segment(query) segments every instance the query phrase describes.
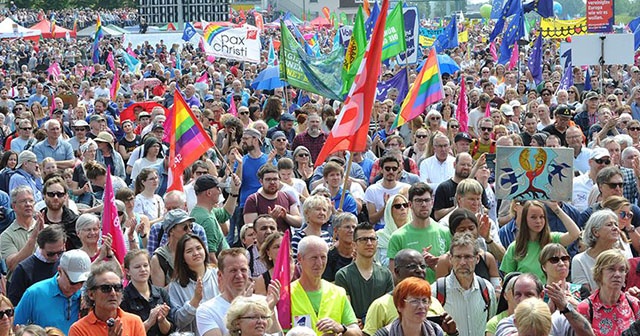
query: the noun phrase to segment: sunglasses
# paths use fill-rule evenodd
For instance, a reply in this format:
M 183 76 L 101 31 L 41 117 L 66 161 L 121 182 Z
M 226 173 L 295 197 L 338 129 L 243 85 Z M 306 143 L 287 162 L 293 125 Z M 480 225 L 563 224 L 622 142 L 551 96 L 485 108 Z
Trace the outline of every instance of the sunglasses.
M 481 127 L 481 129 L 482 131 L 491 132 L 493 129 L 494 128 L 486 127 Z
M 114 291 L 117 293 L 119 293 L 123 291 L 123 285 L 121 284 L 104 284 L 102 285 L 97 285 L 90 289 L 94 290 L 98 289 L 103 293 L 108 294 Z
M 301 157 L 307 157 L 310 155 L 306 153 L 301 153 L 296 156 Z
M 415 136 L 417 137 L 415 138 L 422 138 L 420 139 L 424 138 L 426 138 L 429 136 L 427 135 L 420 134 Z
M 388 172 L 394 171 L 392 172 L 394 172 L 398 171 L 399 167 L 392 167 L 386 166 L 388 167 L 384 167 L 384 170 Z
M 66 251 L 62 250 L 64 251 L 51 252 L 47 252 L 46 255 L 48 257 L 60 256 Z
M 118 211 L 118 216 L 123 216 L 124 214 L 124 212 L 122 212 Z
M 429 119 L 432 121 L 435 121 L 440 120 L 442 119 L 437 117 L 433 117 Z
M 29 131 L 33 129 L 29 127 L 28 128 L 26 127 L 24 128 L 20 128 L 21 130 L 25 130 Z
M 404 208 L 408 208 L 409 204 L 407 203 L 400 203 L 398 204 L 393 204 L 393 208 L 398 209 L 398 210 Z
M 608 99 L 608 102 L 617 102 L 617 100 L 615 99 Z
M 249 115 L 249 112 L 241 112 L 238 114 L 243 115 Z
M 45 194 L 49 197 L 54 198 L 54 197 L 61 198 L 65 196 L 67 194 L 63 192 L 48 192 Z
M 570 261 L 571 260 L 570 256 L 565 256 L 559 257 L 556 256 L 549 258 L 548 261 L 553 264 L 556 264 L 560 262 L 560 261 L 565 262 L 565 263 Z
M 449 128 L 458 128 L 461 126 L 453 124 L 449 126 L 451 127 Z
M 631 219 L 633 216 L 633 212 L 629 211 L 621 211 L 619 214 L 619 218 L 622 219 L 626 219 L 624 218 Z
M 575 91 L 571 90 L 569 91 L 567 92 L 569 93 L 577 93 Z
M 3 311 L 0 311 L 0 319 L 4 318 L 5 314 L 9 318 L 14 316 L 14 309 L 10 308 Z
M 610 183 L 605 183 L 607 186 L 613 189 L 618 188 L 623 188 L 624 186 L 624 182 L 617 183 L 609 182 Z
M 640 131 L 640 127 L 629 127 L 628 130 L 633 131 Z
M 597 164 L 601 164 L 605 163 L 603 164 L 608 165 L 612 162 L 611 161 L 610 159 L 596 159 L 593 161 Z

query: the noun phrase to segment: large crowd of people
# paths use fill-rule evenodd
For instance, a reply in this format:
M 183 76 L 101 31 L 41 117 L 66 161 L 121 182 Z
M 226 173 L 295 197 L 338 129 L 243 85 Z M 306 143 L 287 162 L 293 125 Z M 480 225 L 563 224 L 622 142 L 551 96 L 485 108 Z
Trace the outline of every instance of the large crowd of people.
M 290 86 L 256 91 L 249 84 L 268 64 L 267 42 L 259 64 L 211 58 L 195 45 L 124 45 L 121 39 L 104 38 L 99 44 L 99 64 L 91 62 L 92 42 L 85 40 L 0 40 L 0 261 L 0 335 L 167 335 L 173 333 L 207 336 L 284 334 L 297 335 L 393 336 L 626 335 L 640 334 L 640 275 L 640 209 L 637 204 L 640 173 L 640 68 L 633 64 L 573 69 L 573 85 L 563 90 L 558 41 L 545 40 L 542 81 L 536 84 L 527 66 L 531 46 L 521 48 L 519 65 L 511 69 L 495 62 L 486 41 L 492 24 L 466 21 L 459 26 L 469 31 L 469 41 L 446 51 L 461 67 L 460 72 L 442 74 L 443 99 L 400 128 L 392 129 L 403 99 L 396 90 L 375 101 L 366 149 L 359 153 L 338 151 L 316 166 L 317 158 L 340 112 L 341 103 Z M 571 202 L 497 199 L 490 158 L 499 145 L 573 149 Z M 183 191 L 170 190 L 167 110 L 172 108 L 177 88 L 214 145 L 183 173 Z M 107 171 L 111 178 L 127 253 L 121 266 L 115 255 L 113 236 L 101 234 Z M 101 14 L 104 22 L 130 24 L 136 20 L 134 12 L 117 10 Z M 291 325 L 275 311 L 285 289 L 290 293 Z M 91 25 L 94 11 L 55 13 L 64 23 L 77 16 Z M 324 50 L 331 50 L 335 29 L 320 28 L 317 37 Z M 468 118 L 457 119 L 461 83 L 466 84 Z M 31 23 L 37 13 L 18 9 L 9 14 L 19 23 Z M 291 264 L 291 283 L 281 283 L 277 262 Z M 141 71 L 131 73 L 124 60 L 125 52 L 141 61 Z M 405 65 L 392 63 L 383 67 L 381 79 L 389 79 Z M 281 260 L 280 248 L 291 246 L 290 261 Z M 113 76 L 119 76 L 120 88 L 112 91 Z M 410 64 L 409 77 L 413 82 L 418 70 Z M 276 30 L 266 29 L 264 36 L 279 36 Z M 47 71 L 56 63 L 61 74 Z

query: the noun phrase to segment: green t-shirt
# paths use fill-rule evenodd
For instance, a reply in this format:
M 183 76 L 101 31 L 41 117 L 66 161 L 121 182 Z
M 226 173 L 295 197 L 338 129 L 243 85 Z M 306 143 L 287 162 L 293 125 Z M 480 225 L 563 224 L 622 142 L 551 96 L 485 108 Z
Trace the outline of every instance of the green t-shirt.
M 204 228 L 207 238 L 207 244 L 210 253 L 215 253 L 216 255 L 224 249 L 230 248 L 224 236 L 220 227 L 219 222 L 225 222 L 232 216 L 223 208 L 213 208 L 210 213 L 203 207 L 195 206 L 189 215 L 194 218 L 196 223 L 200 224 Z
M 520 260 L 515 260 L 515 241 L 509 245 L 504 256 L 499 269 L 506 274 L 516 271 L 524 273 L 531 273 L 536 275 L 544 283 L 546 283 L 546 277 L 539 262 L 539 256 L 542 248 L 537 241 L 529 241 L 527 244 L 527 252 L 524 258 Z M 560 243 L 560 239 L 563 233 L 559 232 L 551 232 L 551 242 L 556 243 Z
M 391 236 L 388 245 L 387 255 L 389 259 L 394 259 L 397 253 L 402 249 L 409 248 L 422 253 L 424 248 L 431 246 L 430 253 L 435 256 L 439 256 L 445 254 L 449 250 L 451 239 L 449 230 L 440 224 L 431 219 L 430 225 L 426 228 L 422 229 L 415 228 L 411 223 L 406 224 L 394 232 Z M 436 281 L 435 271 L 427 267 L 426 274 L 426 280 L 432 283 Z
M 393 290 L 393 281 L 391 272 L 386 268 L 374 263 L 371 277 L 367 281 L 362 277 L 355 263 L 351 264 L 339 270 L 335 276 L 335 285 L 339 286 L 345 289 L 357 318 L 361 319 L 365 316 L 370 305 L 377 298 Z
M 494 316 L 487 322 L 485 330 L 485 333 L 489 333 L 493 335 L 495 335 L 497 328 L 498 323 L 503 319 L 509 316 L 508 310 L 506 310 Z

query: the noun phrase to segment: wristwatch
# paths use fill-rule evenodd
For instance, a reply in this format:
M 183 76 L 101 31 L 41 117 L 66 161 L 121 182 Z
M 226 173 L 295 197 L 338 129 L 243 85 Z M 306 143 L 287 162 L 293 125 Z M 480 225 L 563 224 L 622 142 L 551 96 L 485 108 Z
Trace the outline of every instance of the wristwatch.
M 347 329 L 347 328 L 343 323 L 342 325 L 342 329 L 343 327 L 342 334 L 346 333 Z
M 560 310 L 560 313 L 564 315 L 564 314 L 575 311 L 574 310 L 574 307 L 569 303 L 568 302 L 564 309 Z

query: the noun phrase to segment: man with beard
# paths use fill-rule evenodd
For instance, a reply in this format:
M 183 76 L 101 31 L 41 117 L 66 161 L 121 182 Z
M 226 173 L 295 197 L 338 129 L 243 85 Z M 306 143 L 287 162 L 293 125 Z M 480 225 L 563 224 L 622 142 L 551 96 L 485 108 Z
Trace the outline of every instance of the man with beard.
M 201 304 L 197 309 L 196 314 L 197 327 L 199 335 L 206 336 L 221 336 L 229 334 L 225 321 L 225 316 L 233 300 L 239 296 L 246 295 L 247 288 L 251 282 L 247 252 L 244 248 L 233 248 L 227 249 L 220 253 L 218 267 L 218 271 L 219 287 L 221 294 L 210 300 Z M 272 312 L 280 296 L 279 290 L 281 286 L 277 280 L 272 280 L 268 290 L 267 301 Z M 276 333 L 281 332 L 279 323 L 276 314 L 272 314 L 271 318 L 272 322 L 270 328 L 266 330 L 266 333 Z
M 435 198 L 433 206 L 434 214 L 434 219 L 439 220 L 455 209 L 455 205 L 454 202 L 457 185 L 464 179 L 469 178 L 471 172 L 473 167 L 473 161 L 469 153 L 462 152 L 457 155 L 454 162 L 454 176 L 446 181 L 440 183 L 435 191 L 434 198 Z
M 379 160 L 382 174 L 383 172 L 383 180 L 371 185 L 366 189 L 364 197 L 369 215 L 369 220 L 375 227 L 375 229 L 381 229 L 385 226 L 384 215 L 386 202 L 390 197 L 399 193 L 401 189 L 410 187 L 408 183 L 399 182 L 397 179 L 402 171 L 398 158 L 393 155 L 386 155 Z
M 259 215 L 268 214 L 275 218 L 280 232 L 284 232 L 292 227 L 299 228 L 303 222 L 295 199 L 290 195 L 280 190 L 280 180 L 277 168 L 270 164 L 266 164 L 259 169 L 257 175 L 262 186 L 258 191 L 252 194 L 247 198 L 244 209 L 244 223 L 252 223 Z
M 365 319 L 366 312 L 373 301 L 379 297 L 393 290 L 393 283 L 391 271 L 374 262 L 374 258 L 377 250 L 377 238 L 375 230 L 371 224 L 365 222 L 358 224 L 354 231 L 354 239 L 356 256 L 353 262 L 349 265 L 339 270 L 335 277 L 335 284 L 345 289 L 355 313 L 360 323 Z
M 478 160 L 483 153 L 495 154 L 496 150 L 496 144 L 495 140 L 491 139 L 491 135 L 493 131 L 494 124 L 491 118 L 482 118 L 478 124 L 478 138 L 473 141 L 470 146 L 470 154 L 474 160 Z
M 58 225 L 64 230 L 67 236 L 66 243 L 67 250 L 77 249 L 83 246 L 76 232 L 75 226 L 78 216 L 65 205 L 68 199 L 68 188 L 64 180 L 60 177 L 55 176 L 46 181 L 43 189 L 44 199 L 46 207 L 41 210 L 46 225 Z
M 292 148 L 294 150 L 300 146 L 306 147 L 310 152 L 312 162 L 315 162 L 316 159 L 326 141 L 327 135 L 321 130 L 322 118 L 317 114 L 312 114 L 308 116 L 307 123 L 307 130 L 301 133 L 294 138 Z
M 421 252 L 428 267 L 426 271 L 426 279 L 431 282 L 435 281 L 435 267 L 439 261 L 439 256 L 447 252 L 450 244 L 450 232 L 430 217 L 433 204 L 432 191 L 428 184 L 421 182 L 411 186 L 408 193 L 409 203 L 413 216 L 413 220 L 400 228 L 393 233 L 389 241 L 387 254 L 389 259 L 389 269 L 394 271 L 396 254 L 403 249 L 408 248 Z
M 296 136 L 296 133 L 294 127 L 295 118 L 292 114 L 288 113 L 283 113 L 280 118 L 280 120 L 278 124 L 268 129 L 266 136 L 272 139 L 275 132 L 280 131 L 284 133 L 289 143 L 293 143 Z
M 566 147 L 568 144 L 566 138 L 566 133 L 569 126 L 569 122 L 571 121 L 572 115 L 571 109 L 566 104 L 561 104 L 556 107 L 555 112 L 555 120 L 553 124 L 545 127 L 542 131 L 547 133 L 551 135 L 556 135 L 561 141 L 561 145 Z
M 243 220 L 244 207 L 247 199 L 250 195 L 258 191 L 261 186 L 260 182 L 255 178 L 259 168 L 265 165 L 268 161 L 268 156 L 261 151 L 262 139 L 262 135 L 258 130 L 251 128 L 246 128 L 243 133 L 241 143 L 242 149 L 245 155 L 241 156 L 238 150 L 234 148 L 230 150 L 228 157 L 230 166 L 237 164 L 235 173 L 243 180 L 239 194 L 239 204 L 236 208 L 230 220 L 230 229 L 227 238 L 229 245 L 233 246 L 238 236 L 240 229 L 244 223 L 250 223 Z
M 223 207 L 220 208 L 216 207 L 219 201 L 221 191 L 216 178 L 210 175 L 204 175 L 197 178 L 194 184 L 194 189 L 197 199 L 196 205 L 192 210 L 190 215 L 195 219 L 195 222 L 203 226 L 205 230 L 207 238 L 208 251 L 216 255 L 229 246 L 224 238 L 223 232 L 228 232 L 228 226 L 219 224 L 226 222 L 230 217 L 237 203 L 237 197 L 241 182 L 237 175 L 231 174 L 232 182 L 229 195 Z
M 271 140 L 273 144 L 274 149 L 269 153 L 269 157 L 276 161 L 280 161 L 281 158 L 288 158 L 293 160 L 293 156 L 292 151 L 287 148 L 289 143 L 287 138 L 285 134 L 281 131 L 276 131 L 271 136 Z
M 537 123 L 538 123 L 536 115 L 532 113 L 526 113 L 524 121 L 524 131 L 519 135 L 522 139 L 524 146 L 530 146 L 533 135 L 537 133 Z
M 496 314 L 497 302 L 493 285 L 488 281 L 474 274 L 475 267 L 479 260 L 480 249 L 472 236 L 466 233 L 453 236 L 450 251 L 452 267 L 452 273 L 444 278 L 440 278 L 436 283 L 432 283 L 432 287 L 438 295 L 436 296 L 445 309 L 453 318 L 456 323 L 465 327 L 460 329 L 460 335 L 467 336 L 484 335 L 484 331 L 487 321 Z M 444 303 L 442 298 L 447 298 Z

